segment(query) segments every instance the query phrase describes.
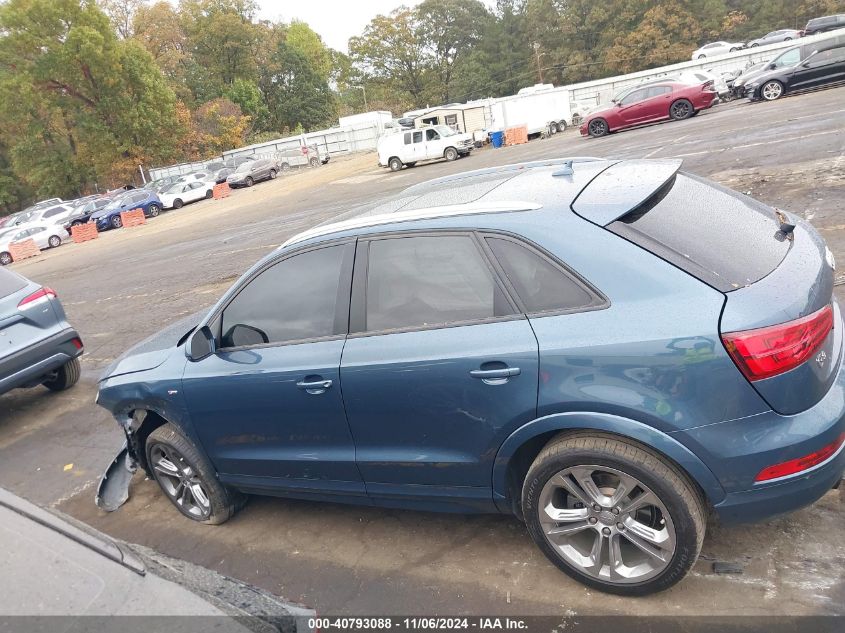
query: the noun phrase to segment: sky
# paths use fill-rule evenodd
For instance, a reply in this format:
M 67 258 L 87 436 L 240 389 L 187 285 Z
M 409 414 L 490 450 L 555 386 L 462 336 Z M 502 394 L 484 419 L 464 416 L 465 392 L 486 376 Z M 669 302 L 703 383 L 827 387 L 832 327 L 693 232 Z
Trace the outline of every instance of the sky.
M 348 40 L 351 36 L 360 35 L 366 26 L 377 15 L 382 14 L 386 15 L 399 6 L 416 6 L 420 1 L 404 0 L 256 0 L 260 7 L 259 18 L 288 22 L 295 18 L 308 23 L 311 28 L 319 34 L 328 46 L 344 53 L 348 53 Z M 493 2 L 487 1 L 484 3 L 490 6 Z
M 324 42 L 330 47 L 343 52 L 348 52 L 348 39 L 352 36 L 361 34 L 368 23 L 378 14 L 387 14 L 395 8 L 403 4 L 411 6 L 419 3 L 413 1 L 391 0 L 257 0 L 261 8 L 259 18 L 288 22 L 294 19 L 302 20 L 321 36 Z

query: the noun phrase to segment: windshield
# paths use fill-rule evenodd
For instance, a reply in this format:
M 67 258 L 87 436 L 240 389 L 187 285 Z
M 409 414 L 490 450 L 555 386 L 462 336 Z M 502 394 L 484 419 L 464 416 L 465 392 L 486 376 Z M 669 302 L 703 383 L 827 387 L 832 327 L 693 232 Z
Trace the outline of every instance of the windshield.
M 781 68 L 793 66 L 797 64 L 801 61 L 800 48 L 794 48 L 785 52 L 773 60 L 772 65 L 776 68 Z
M 103 208 L 103 210 L 111 210 L 116 209 L 120 207 L 123 201 L 126 196 L 125 195 L 121 195 L 116 197 Z
M 437 130 L 441 137 L 446 137 L 451 136 L 457 134 L 457 132 L 451 128 L 445 125 L 438 125 L 433 128 Z

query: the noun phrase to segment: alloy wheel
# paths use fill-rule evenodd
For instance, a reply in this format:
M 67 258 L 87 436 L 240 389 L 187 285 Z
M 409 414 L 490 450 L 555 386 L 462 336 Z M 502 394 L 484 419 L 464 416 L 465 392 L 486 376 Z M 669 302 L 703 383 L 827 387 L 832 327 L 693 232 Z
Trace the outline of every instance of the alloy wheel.
M 688 102 L 684 101 L 676 101 L 672 106 L 672 118 L 677 119 L 683 119 L 688 118 L 691 114 L 692 107 Z
M 0 265 L 7 265 L 11 264 L 13 260 L 11 256 L 8 252 L 2 252 L 4 253 L 0 253 Z
M 639 583 L 655 577 L 670 564 L 675 550 L 676 534 L 673 522 L 665 505 L 650 488 L 634 477 L 616 469 L 597 465 L 582 465 L 564 469 L 550 478 L 541 491 L 537 508 L 544 535 L 558 556 L 580 572 L 602 581 L 621 584 Z
M 211 513 L 211 503 L 202 481 L 200 477 L 180 453 L 172 447 L 161 444 L 155 444 L 150 451 L 151 464 L 157 481 L 165 492 L 171 499 L 184 513 L 193 518 L 206 519 Z
M 775 100 L 779 98 L 783 93 L 783 89 L 782 85 L 778 82 L 769 82 L 763 86 L 762 90 L 761 90 L 763 98 L 769 101 Z
M 597 137 L 605 135 L 607 132 L 607 124 L 603 120 L 599 119 L 590 122 L 589 127 L 589 132 L 592 136 Z
M 57 236 L 51 236 L 48 241 L 49 246 L 53 248 L 57 247 L 61 245 L 61 240 L 62 239 Z

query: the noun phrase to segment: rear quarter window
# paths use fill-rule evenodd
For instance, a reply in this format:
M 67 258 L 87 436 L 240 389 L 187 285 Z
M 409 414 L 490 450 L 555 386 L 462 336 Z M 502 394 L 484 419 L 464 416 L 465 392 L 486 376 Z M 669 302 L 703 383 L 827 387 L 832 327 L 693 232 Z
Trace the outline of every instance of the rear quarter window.
M 759 202 L 688 174 L 680 173 L 643 205 L 607 226 L 609 230 L 666 260 L 717 289 L 726 292 L 755 283 L 773 271 L 787 255 L 791 242 L 778 235 L 779 224 L 772 210 Z
M 16 274 L 10 271 L 0 269 L 0 298 L 3 298 L 15 293 L 26 287 L 28 282 L 23 278 Z

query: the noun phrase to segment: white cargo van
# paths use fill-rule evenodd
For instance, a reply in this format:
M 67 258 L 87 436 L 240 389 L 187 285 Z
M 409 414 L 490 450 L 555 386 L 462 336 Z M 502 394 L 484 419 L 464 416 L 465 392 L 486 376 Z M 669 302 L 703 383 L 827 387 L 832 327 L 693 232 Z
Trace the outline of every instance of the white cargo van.
M 378 142 L 379 165 L 398 171 L 405 165 L 412 167 L 419 161 L 444 158 L 451 161 L 470 153 L 473 147 L 473 135 L 455 132 L 450 126 L 438 125 L 421 129 L 405 131 L 381 137 Z

